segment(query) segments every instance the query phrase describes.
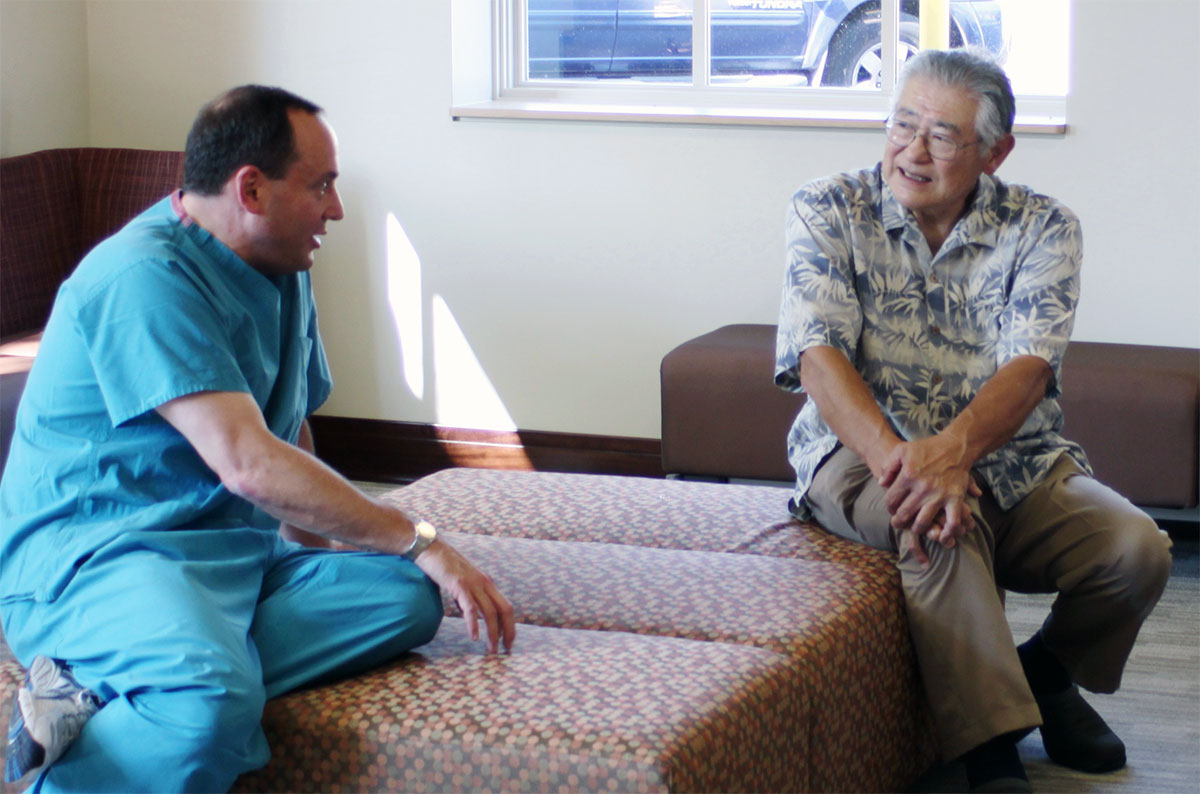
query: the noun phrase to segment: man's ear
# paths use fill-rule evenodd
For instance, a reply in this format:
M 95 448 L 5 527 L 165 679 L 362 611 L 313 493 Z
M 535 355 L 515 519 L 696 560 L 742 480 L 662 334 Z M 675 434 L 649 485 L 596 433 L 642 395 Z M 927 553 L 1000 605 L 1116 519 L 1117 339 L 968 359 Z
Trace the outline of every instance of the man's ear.
M 236 171 L 231 180 L 235 197 L 241 207 L 252 214 L 261 214 L 264 210 L 267 180 L 262 172 L 256 167 L 252 165 L 244 165 Z
M 990 175 L 994 174 L 1012 151 L 1015 146 L 1015 137 L 1011 134 L 1007 134 L 1002 138 L 991 148 L 984 166 L 984 172 Z

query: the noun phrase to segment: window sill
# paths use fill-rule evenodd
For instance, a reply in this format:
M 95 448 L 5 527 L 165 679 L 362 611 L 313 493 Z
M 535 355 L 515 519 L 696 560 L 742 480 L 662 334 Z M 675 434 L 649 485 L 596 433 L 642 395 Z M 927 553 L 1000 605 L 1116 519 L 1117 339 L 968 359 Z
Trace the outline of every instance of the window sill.
M 713 125 L 808 127 L 873 129 L 882 124 L 886 115 L 876 111 L 793 109 L 774 107 L 703 106 L 674 104 L 629 104 L 564 102 L 500 99 L 452 106 L 450 112 L 453 119 L 493 119 Z M 1014 126 L 1015 134 L 1062 135 L 1068 130 L 1064 119 L 1051 117 L 1017 117 Z

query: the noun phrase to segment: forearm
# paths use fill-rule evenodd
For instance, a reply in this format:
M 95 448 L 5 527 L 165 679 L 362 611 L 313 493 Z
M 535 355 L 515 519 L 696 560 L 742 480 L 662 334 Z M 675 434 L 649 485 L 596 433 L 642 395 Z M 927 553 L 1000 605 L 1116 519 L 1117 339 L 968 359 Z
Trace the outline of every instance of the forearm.
M 833 431 L 841 443 L 859 456 L 870 468 L 877 479 L 882 477 L 893 450 L 902 442 L 883 415 L 868 386 L 847 358 L 834 347 L 820 346 L 806 349 L 801 357 L 801 382 L 805 391 L 816 404 L 822 418 Z
M 307 531 L 285 521 L 281 521 L 279 531 L 285 539 L 310 547 L 321 548 L 353 548 L 346 544 L 342 544 L 329 538 Z M 308 421 L 302 423 L 296 445 L 304 451 L 315 455 L 315 446 Z
M 389 553 L 401 553 L 409 547 L 414 537 L 413 523 L 401 510 L 364 494 L 310 453 L 282 442 L 273 445 L 268 441 L 248 466 L 229 478 L 230 489 L 281 521 L 283 526 L 295 528 L 356 546 Z
M 413 523 L 400 509 L 365 495 L 311 453 L 275 437 L 266 426 L 250 395 L 228 392 L 208 392 L 179 398 L 159 407 L 158 412 L 187 438 L 204 461 L 232 493 L 248 500 L 283 523 L 335 540 L 388 553 L 404 552 L 414 539 Z M 311 446 L 311 438 L 302 429 L 300 443 Z
M 967 470 L 982 457 L 1006 444 L 1017 433 L 1028 417 L 1044 397 L 1052 373 L 1046 361 L 1036 356 L 1020 356 L 1003 365 L 984 385 L 972 400 L 939 435 L 955 458 L 959 467 Z

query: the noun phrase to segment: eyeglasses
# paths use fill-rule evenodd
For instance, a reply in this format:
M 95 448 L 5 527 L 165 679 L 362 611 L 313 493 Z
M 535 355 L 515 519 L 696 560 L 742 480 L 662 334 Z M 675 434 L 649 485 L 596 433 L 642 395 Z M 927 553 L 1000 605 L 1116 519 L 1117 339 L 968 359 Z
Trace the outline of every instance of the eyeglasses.
M 885 132 L 889 141 L 902 148 L 908 146 L 919 136 L 924 139 L 927 151 L 932 158 L 943 160 L 950 160 L 955 159 L 961 150 L 979 143 L 979 139 L 965 144 L 960 144 L 950 137 L 929 131 L 919 133 L 916 126 L 908 122 L 889 118 L 885 123 Z

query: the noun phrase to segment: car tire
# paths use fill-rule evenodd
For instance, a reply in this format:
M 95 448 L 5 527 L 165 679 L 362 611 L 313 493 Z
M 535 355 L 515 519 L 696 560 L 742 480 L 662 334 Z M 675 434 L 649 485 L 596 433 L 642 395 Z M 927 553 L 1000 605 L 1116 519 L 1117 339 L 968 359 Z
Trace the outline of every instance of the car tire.
M 882 60 L 881 55 L 881 14 L 878 8 L 868 10 L 857 19 L 839 30 L 831 40 L 821 81 L 822 86 L 848 87 L 877 89 L 880 85 Z M 902 13 L 899 34 L 899 58 L 901 65 L 919 50 L 919 23 L 916 17 Z

